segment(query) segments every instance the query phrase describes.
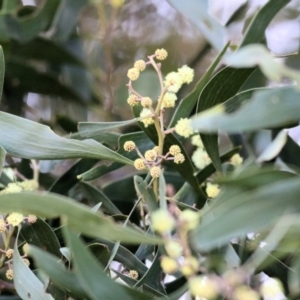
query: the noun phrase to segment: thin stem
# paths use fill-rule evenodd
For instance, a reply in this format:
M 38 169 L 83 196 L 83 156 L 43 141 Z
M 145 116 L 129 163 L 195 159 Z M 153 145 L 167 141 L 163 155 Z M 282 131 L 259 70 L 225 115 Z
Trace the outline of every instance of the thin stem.
M 164 87 L 162 75 L 160 65 L 157 64 L 154 60 L 154 56 L 152 55 L 153 56 L 148 56 L 149 60 L 156 71 L 158 75 L 161 88 L 162 92 L 164 88 Z

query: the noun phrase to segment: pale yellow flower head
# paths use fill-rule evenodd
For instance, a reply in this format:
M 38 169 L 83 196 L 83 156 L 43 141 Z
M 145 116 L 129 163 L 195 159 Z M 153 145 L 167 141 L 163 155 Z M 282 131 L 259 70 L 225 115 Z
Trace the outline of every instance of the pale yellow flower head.
M 188 276 L 187 277 L 197 273 L 199 266 L 199 264 L 198 259 L 192 256 L 189 256 L 185 258 L 183 263 L 180 269 L 180 270 L 184 276 Z
M 171 108 L 175 106 L 175 101 L 176 103 L 177 98 L 176 94 L 170 92 L 166 92 L 163 98 L 163 99 L 162 103 L 161 108 Z
M 181 87 L 183 83 L 182 77 L 176 72 L 172 72 L 166 75 L 164 83 L 166 88 L 167 88 L 167 91 L 173 93 L 177 93 Z
M 155 150 L 151 149 L 152 150 L 148 150 L 146 151 L 144 156 L 147 161 L 152 162 L 156 161 L 157 157 L 157 152 Z
M 146 127 L 147 127 L 152 124 L 154 123 L 154 121 L 152 117 L 152 112 L 147 108 L 143 108 L 143 109 L 140 114 L 140 117 L 143 118 L 141 121 L 144 125 Z
M 0 192 L 2 194 L 18 193 L 22 191 L 24 189 L 18 184 L 20 183 L 9 183 L 5 189 Z
M 202 148 L 199 148 L 195 150 L 191 158 L 193 162 L 198 169 L 202 169 L 207 166 L 207 165 L 211 163 L 211 160 L 206 151 Z
M 193 135 L 191 138 L 191 144 L 199 148 L 204 148 L 204 147 L 203 143 L 199 134 L 195 134 L 197 135 Z
M 209 300 L 215 299 L 219 293 L 218 285 L 213 280 L 206 276 L 197 276 L 195 277 L 189 278 L 188 282 L 190 291 L 193 296 L 198 296 L 206 299 Z
M 29 191 L 37 190 L 39 187 L 39 185 L 37 181 L 33 179 L 31 180 L 26 180 L 22 182 L 19 182 L 20 188 L 21 186 L 24 190 Z
M 175 127 L 175 131 L 177 134 L 186 138 L 193 134 L 194 132 L 194 131 L 191 125 L 191 120 L 187 118 L 181 118 L 177 123 Z
M 165 244 L 165 249 L 168 255 L 173 258 L 177 258 L 181 256 L 183 248 L 182 247 L 179 243 L 171 240 Z
M 129 274 L 128 272 L 129 277 L 130 277 L 136 280 L 139 278 L 139 273 L 135 270 L 130 270 Z
M 175 227 L 175 220 L 171 214 L 167 211 L 162 209 L 158 209 L 152 213 L 151 220 L 152 218 L 152 226 L 153 230 L 159 233 L 163 233 L 168 232 L 174 229 Z
M 184 83 L 188 84 L 192 82 L 194 77 L 194 70 L 186 65 L 185 65 L 178 69 L 179 76 L 180 75 L 182 77 L 183 83 Z
M 220 189 L 219 185 L 210 183 L 207 183 L 206 192 L 208 197 L 211 198 L 215 198 L 219 195 L 220 191 Z
M 163 256 L 161 259 L 161 267 L 165 274 L 171 274 L 177 271 L 178 269 L 178 264 L 176 260 L 167 256 Z
M 7 252 L 5 254 L 7 258 L 11 258 L 13 256 L 14 250 L 13 249 L 9 249 L 5 251 Z
M 165 60 L 167 58 L 168 54 L 166 50 L 162 48 L 160 49 L 158 49 L 155 51 L 156 59 L 161 60 Z
M 132 107 L 138 104 L 139 102 L 138 97 L 134 94 L 130 95 L 127 99 L 127 103 Z
M 147 108 L 148 107 L 152 106 L 152 99 L 149 97 L 143 97 L 141 100 L 141 104 L 142 106 Z
M 134 163 L 134 167 L 138 170 L 142 170 L 146 169 L 145 163 L 144 163 L 143 159 L 139 158 L 135 160 Z
M 161 168 L 159 166 L 155 166 L 151 168 L 150 171 L 150 175 L 154 178 L 159 178 L 162 172 Z
M 243 159 L 239 154 L 235 154 L 231 157 L 230 161 L 232 165 L 237 166 L 242 164 L 243 163 Z
M 24 258 L 22 259 L 26 266 L 29 266 L 30 265 L 30 261 L 26 258 Z
M 186 230 L 191 230 L 196 228 L 199 223 L 200 216 L 199 213 L 196 212 L 190 209 L 186 209 L 180 213 L 178 217 L 182 227 Z
M 5 275 L 8 280 L 13 280 L 14 276 L 13 270 L 11 269 L 9 269 L 7 270 Z
M 144 71 L 146 68 L 146 62 L 143 60 L 139 60 L 134 63 L 134 68 L 138 69 L 140 72 Z
M 15 213 L 11 213 L 6 219 L 8 224 L 12 225 L 13 226 L 17 226 L 22 223 L 22 222 L 24 218 L 24 216 L 22 214 L 14 212 Z
M 243 285 L 236 288 L 233 293 L 233 300 L 260 300 L 260 297 L 258 293 L 250 288 L 250 287 Z
M 181 153 L 177 154 L 174 156 L 174 163 L 179 164 L 183 163 L 185 160 L 185 158 L 183 154 Z
M 139 78 L 140 72 L 137 68 L 133 68 L 129 69 L 127 73 L 127 77 L 132 81 L 134 81 L 138 79 Z
M 6 223 L 3 218 L 0 218 L 0 233 L 1 233 L 5 232 L 7 228 L 6 227 Z
M 182 152 L 181 151 L 181 150 L 179 146 L 177 145 L 172 145 L 169 149 L 170 154 L 174 156 Z
M 127 141 L 123 144 L 125 145 L 123 146 L 125 151 L 130 152 L 135 149 L 136 146 L 134 142 L 132 141 Z
M 31 215 L 33 214 L 27 216 L 29 217 L 27 218 L 28 222 L 32 224 L 36 222 L 37 220 L 37 216 L 35 215 Z

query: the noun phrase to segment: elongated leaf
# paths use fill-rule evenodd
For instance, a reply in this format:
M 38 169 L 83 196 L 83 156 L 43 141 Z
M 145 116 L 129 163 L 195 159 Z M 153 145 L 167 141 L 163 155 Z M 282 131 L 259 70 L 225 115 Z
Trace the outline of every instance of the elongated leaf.
M 92 140 L 88 140 L 82 141 L 63 138 L 57 135 L 47 126 L 36 123 L 19 117 L 2 112 L 0 112 L 0 144 L 9 154 L 23 158 L 34 159 L 56 159 L 79 158 L 85 158 L 106 159 L 126 164 L 133 164 L 130 160 L 116 153 L 103 145 Z M 20 147 L 20 141 L 22 141 L 22 147 Z
M 72 33 L 75 27 L 76 23 L 78 19 L 78 16 L 85 5 L 89 3 L 89 1 L 87 0 L 78 0 L 74 2 L 73 0 L 66 0 L 64 1 L 63 1 L 59 8 L 57 12 L 56 19 L 53 25 L 55 29 L 53 37 L 55 40 L 64 41 L 68 39 Z
M 214 76 L 211 80 L 206 86 L 202 92 L 198 103 L 197 112 L 201 112 L 220 103 L 224 102 L 228 99 L 234 96 L 239 90 L 255 69 L 234 69 L 227 67 L 222 70 Z M 211 135 L 201 134 L 201 138 L 206 150 L 212 161 L 215 167 L 219 171 L 221 171 L 221 164 L 219 156 L 218 144 L 217 135 Z
M 229 67 L 227 67 L 221 71 L 207 84 L 200 97 L 197 110 L 198 113 L 225 101 L 235 95 L 255 69 L 243 69 L 235 70 Z M 281 2 L 274 0 L 268 2 L 258 13 L 253 19 L 241 44 L 241 47 L 253 43 L 260 43 L 267 27 L 273 18 L 281 8 L 287 4 L 290 0 L 286 0 Z M 217 135 L 208 135 L 203 133 L 201 136 L 203 142 L 206 150 L 217 170 L 221 171 L 221 164 L 219 158 Z
M 0 103 L 2 99 L 3 87 L 4 82 L 5 66 L 4 55 L 2 47 L 0 45 Z
M 246 32 L 243 40 L 240 46 L 241 47 L 253 43 L 259 43 L 263 40 L 266 28 L 270 23 L 274 17 L 284 6 L 288 4 L 291 0 L 284 0 L 280 1 L 274 0 L 270 0 L 260 9 L 249 25 Z
M 141 119 L 142 118 L 137 118 L 135 119 L 118 122 L 80 122 L 78 128 L 80 135 L 87 138 L 93 138 L 93 137 L 98 135 L 104 131 L 107 131 L 125 126 L 135 123 Z
M 138 281 L 130 277 L 115 270 L 114 269 L 114 273 L 128 285 L 133 287 L 137 282 Z M 151 295 L 151 294 L 157 297 L 161 297 L 165 299 L 169 299 L 161 293 L 154 289 L 149 287 L 148 285 L 144 284 L 142 288 L 143 288 L 143 292 L 145 292 L 149 294 L 150 297 Z
M 70 227 L 82 233 L 92 237 L 105 238 L 112 240 L 118 240 L 130 243 L 161 243 L 160 239 L 143 235 L 135 230 L 121 227 L 123 226 L 115 224 L 101 214 L 99 213 L 93 213 L 87 206 L 77 203 L 66 197 L 48 193 L 43 193 L 24 192 L 16 194 L 6 194 L 0 195 L 0 204 L 1 212 L 21 212 L 25 214 L 34 214 L 41 217 L 54 218 L 60 216 L 66 217 Z
M 209 67 L 208 69 L 203 76 L 197 83 L 193 91 L 188 95 L 184 98 L 182 99 L 173 115 L 172 119 L 169 125 L 169 129 L 170 128 L 174 127 L 179 119 L 189 117 L 196 104 L 203 89 L 208 82 L 214 71 L 218 65 L 226 51 L 228 48 L 229 44 L 230 43 L 226 44 L 222 50 Z
M 231 114 L 226 113 L 226 104 L 222 104 L 195 116 L 192 122 L 192 126 L 196 129 L 202 132 L 216 132 L 220 130 L 232 133 L 238 133 L 244 131 L 251 131 L 263 128 L 283 126 L 299 121 L 300 117 L 299 108 L 300 108 L 299 97 L 299 93 L 290 87 L 258 91 L 253 95 L 252 99 L 245 104 L 237 111 Z
M 67 171 L 53 183 L 49 190 L 51 192 L 60 194 L 64 195 L 68 195 L 69 190 L 72 188 L 79 182 L 78 175 L 79 174 L 89 169 L 93 166 L 99 161 L 95 159 L 82 159 L 78 161 Z
M 55 13 L 60 3 L 60 0 L 52 0 L 50 1 L 46 1 L 42 8 L 37 11 L 29 17 L 25 18 L 19 18 L 13 15 L 5 15 L 1 17 L 4 18 L 9 34 L 14 38 L 20 41 L 25 43 L 31 40 L 37 36 L 43 31 L 47 29 L 50 25 L 55 15 Z
M 30 245 L 29 250 L 29 254 L 34 260 L 38 267 L 50 278 L 52 282 L 66 290 L 68 290 L 72 295 L 83 298 L 87 298 L 87 294 L 83 290 L 80 284 L 76 278 L 74 273 L 67 270 L 61 261 L 59 261 L 57 257 L 47 252 L 42 250 L 36 246 Z
M 284 146 L 287 140 L 287 136 L 288 134 L 286 131 L 282 130 L 267 148 L 261 153 L 257 159 L 257 161 L 258 163 L 271 160 L 272 159 L 276 157 Z
M 290 167 L 296 166 L 296 167 L 300 168 L 300 148 L 298 144 L 290 137 L 288 136 L 286 145 L 283 148 L 279 154 L 279 156 L 285 163 L 289 164 Z M 277 131 L 278 130 L 275 130 L 275 134 Z
M 182 14 L 197 27 L 206 39 L 213 47 L 219 51 L 223 48 L 224 34 L 225 34 L 224 29 L 213 17 L 208 14 L 207 9 L 207 1 L 196 2 L 192 0 L 187 0 L 183 1 L 179 0 L 168 0 L 169 3 Z
M 1 177 L 2 170 L 5 162 L 6 152 L 4 148 L 0 146 L 0 175 Z
M 123 214 L 102 191 L 93 186 L 89 184 L 83 182 L 79 184 L 79 188 L 89 200 L 90 201 L 94 203 L 100 202 L 102 203 L 102 207 L 109 213 L 113 215 L 114 214 Z
M 139 299 L 143 299 L 147 300 L 152 298 L 142 293 L 129 288 L 125 286 L 120 285 L 111 279 L 104 273 L 103 268 L 100 264 L 91 254 L 84 246 L 78 237 L 78 235 L 65 228 L 65 233 L 68 243 L 73 254 L 75 270 L 76 275 L 79 281 L 91 299 L 98 300 L 102 299 L 113 300 L 120 298 L 121 299 L 125 299 L 131 300 L 133 297 Z
M 226 244 L 233 238 L 244 236 L 248 233 L 267 228 L 273 225 L 276 220 L 286 213 L 292 213 L 299 212 L 298 197 L 300 190 L 300 183 L 299 178 L 293 178 L 265 185 L 259 188 L 243 193 L 238 194 L 210 209 L 209 212 L 215 216 L 215 219 L 208 219 L 207 222 L 201 224 L 193 234 L 193 243 L 197 249 L 206 250 L 211 249 Z
M 160 282 L 161 280 L 161 276 L 162 272 L 160 264 L 160 254 L 158 250 L 151 265 L 147 271 L 144 275 L 144 276 L 139 279 L 135 286 L 135 287 L 139 287 L 143 285 L 143 284 L 147 284 L 149 282 L 153 283 L 153 282 L 157 284 L 153 287 L 161 293 L 163 294 L 167 294 L 166 293 L 162 286 Z
M 142 197 L 143 201 L 147 204 L 149 209 L 151 212 L 155 211 L 158 207 L 158 202 L 157 204 L 156 198 L 154 192 L 152 188 L 148 188 L 146 182 L 139 176 L 135 176 L 134 179 L 134 183 L 137 194 L 137 195 Z
M 50 294 L 46 293 L 43 285 L 41 281 L 39 280 L 25 263 L 21 257 L 18 250 L 18 239 L 17 237 L 14 248 L 13 262 L 14 282 L 16 290 L 19 296 L 24 300 L 40 299 L 41 300 L 52 300 L 54 299 Z
M 60 249 L 60 245 L 58 240 L 56 236 L 50 226 L 44 221 L 40 219 L 37 219 L 36 223 L 22 225 L 22 228 L 20 233 L 24 240 L 29 244 L 35 245 L 36 246 L 49 252 L 58 257 L 61 257 Z

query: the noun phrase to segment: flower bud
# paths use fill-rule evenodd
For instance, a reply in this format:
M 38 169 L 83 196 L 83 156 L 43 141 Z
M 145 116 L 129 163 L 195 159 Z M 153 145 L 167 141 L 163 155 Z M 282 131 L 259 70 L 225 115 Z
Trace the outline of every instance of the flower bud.
M 190 291 L 193 296 L 198 296 L 204 298 L 208 300 L 214 299 L 218 296 L 219 290 L 217 284 L 211 279 L 206 276 L 195 276 L 197 277 L 193 277 L 188 280 L 189 288 Z
M 130 152 L 135 149 L 136 146 L 134 142 L 132 141 L 127 141 L 123 144 L 125 145 L 123 146 L 125 151 Z
M 166 50 L 162 48 L 163 49 L 157 49 L 155 52 L 156 58 L 159 60 L 165 60 L 167 58 L 168 54 Z
M 163 256 L 161 260 L 161 267 L 163 271 L 167 274 L 171 274 L 177 271 L 178 269 L 178 264 L 176 260 L 167 256 Z
M 129 69 L 127 73 L 127 77 L 132 81 L 134 81 L 138 79 L 140 72 L 137 68 L 132 68 L 130 69 Z
M 163 233 L 168 232 L 174 229 L 175 225 L 175 220 L 171 214 L 167 211 L 162 209 L 160 209 L 153 212 L 151 217 L 152 221 L 152 226 L 153 230 L 159 233 Z

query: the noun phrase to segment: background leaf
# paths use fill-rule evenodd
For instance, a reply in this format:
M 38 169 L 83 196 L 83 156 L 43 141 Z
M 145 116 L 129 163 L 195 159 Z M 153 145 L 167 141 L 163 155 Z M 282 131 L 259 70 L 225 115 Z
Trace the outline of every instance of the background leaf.
M 264 128 L 283 126 L 292 124 L 300 119 L 299 109 L 300 105 L 298 101 L 299 93 L 290 87 L 256 91 L 251 100 L 246 103 L 237 111 L 231 114 L 226 113 L 226 104 L 222 104 L 203 113 L 195 116 L 192 121 L 192 126 L 196 129 L 202 132 L 216 132 L 219 130 L 225 131 L 231 133 L 236 133 L 244 131 L 252 131 Z
M 140 243 L 141 241 L 144 243 L 156 243 L 160 241 L 160 239 L 152 237 L 148 237 L 134 230 L 123 227 L 113 223 L 109 219 L 98 213 L 93 213 L 89 208 L 82 204 L 76 203 L 69 198 L 49 193 L 47 194 L 43 193 L 23 192 L 16 194 L 6 194 L 0 195 L 0 206 L 2 212 L 21 212 L 25 214 L 34 214 L 41 217 L 54 218 L 60 216 L 64 216 L 68 221 L 68 225 L 72 228 L 84 234 L 95 237 L 101 238 L 105 237 L 111 240 L 118 240 L 130 243 Z
M 19 253 L 18 249 L 17 238 L 14 248 L 13 262 L 14 282 L 16 290 L 19 296 L 24 300 L 38 299 L 43 300 L 50 300 L 54 299 L 50 294 L 46 293 L 44 287 L 42 283 L 34 274 L 24 262 Z
M 87 158 L 106 159 L 120 162 L 126 164 L 133 164 L 130 160 L 118 154 L 106 147 L 92 140 L 88 140 L 82 141 L 63 138 L 55 134 L 49 127 L 21 118 L 2 112 L 0 112 L 0 145 L 10 154 L 20 157 L 32 159 L 51 159 L 82 158 Z M 21 148 L 17 146 L 21 139 L 23 142 L 23 147 Z

